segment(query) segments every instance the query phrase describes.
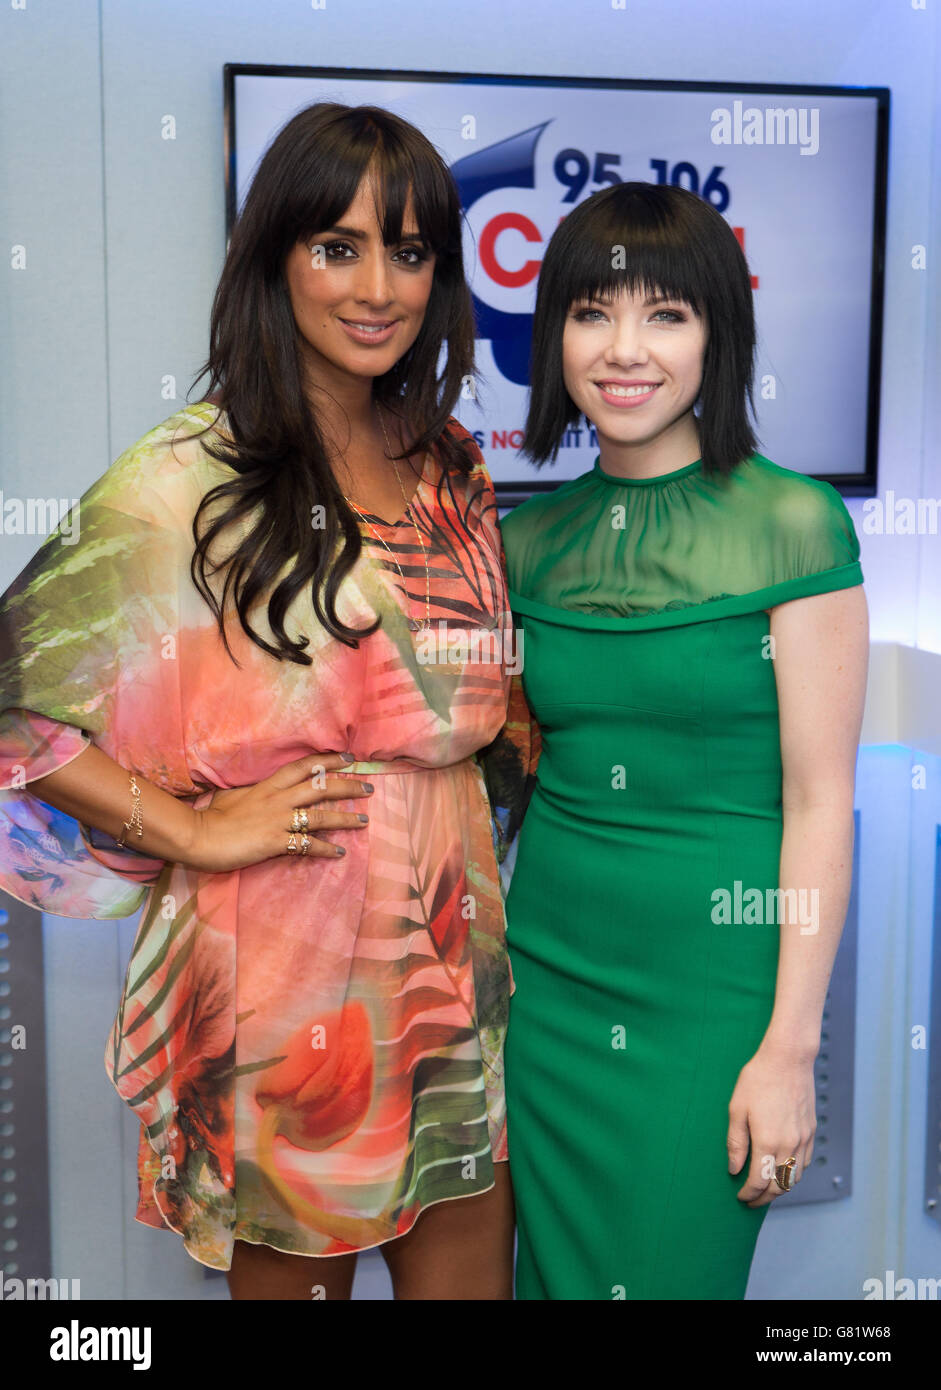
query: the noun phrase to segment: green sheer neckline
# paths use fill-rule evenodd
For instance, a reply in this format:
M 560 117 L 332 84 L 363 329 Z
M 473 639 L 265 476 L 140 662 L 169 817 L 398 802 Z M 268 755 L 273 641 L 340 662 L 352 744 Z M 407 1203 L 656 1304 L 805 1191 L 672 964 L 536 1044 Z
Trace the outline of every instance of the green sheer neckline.
M 514 508 L 501 524 L 511 602 L 530 617 L 567 625 L 629 630 L 739 616 L 813 594 L 862 583 L 857 535 L 842 498 L 831 485 L 779 466 L 756 453 L 727 474 L 716 477 L 705 473 L 701 460 L 653 478 L 624 478 L 604 472 L 598 456 L 592 469 L 548 494 L 539 494 Z
M 600 466 L 600 454 L 596 457 L 593 467 L 594 472 L 600 480 L 616 486 L 626 486 L 641 487 L 668 483 L 686 476 L 701 468 L 702 458 L 677 470 L 664 474 L 638 478 L 624 477 L 606 472 Z
M 532 599 L 508 588 L 508 600 L 511 611 L 557 626 L 610 631 L 642 630 L 687 625 L 718 619 L 759 615 L 767 623 L 767 609 L 789 601 L 862 584 L 864 580 L 860 562 L 856 561 L 826 571 L 797 577 L 742 594 L 719 594 L 698 602 L 682 602 L 657 610 L 626 615 L 605 612 L 570 609 Z

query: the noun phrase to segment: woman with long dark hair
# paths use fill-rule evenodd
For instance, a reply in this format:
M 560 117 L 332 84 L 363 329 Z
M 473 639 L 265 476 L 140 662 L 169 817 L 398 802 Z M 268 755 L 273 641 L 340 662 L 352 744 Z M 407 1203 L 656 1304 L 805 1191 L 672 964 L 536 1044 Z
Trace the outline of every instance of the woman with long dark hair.
M 80 500 L 78 543 L 55 532 L 3 597 L 0 738 L 2 887 L 35 906 L 67 916 L 125 917 L 146 900 L 106 1058 L 107 1075 L 141 1122 L 138 1221 L 178 1232 L 193 1258 L 226 1271 L 235 1298 L 349 1297 L 357 1250 L 380 1246 L 399 1298 L 510 1297 L 512 1225 L 502 1079 L 502 1049 L 509 990 L 502 907 L 484 783 L 474 755 L 503 725 L 508 684 L 498 640 L 507 607 L 493 489 L 475 442 L 450 413 L 473 368 L 474 319 L 463 271 L 459 196 L 444 161 L 417 129 L 380 108 L 317 104 L 295 115 L 264 154 L 232 236 L 212 313 L 208 397 L 181 410 L 129 448 Z M 446 640 L 454 625 L 489 639 L 467 650 Z
M 525 666 L 513 683 L 508 724 L 482 759 L 494 807 L 501 863 L 520 831 L 507 902 L 507 935 L 514 981 L 506 1048 L 507 1097 L 518 1230 L 517 1297 L 532 1299 L 736 1299 L 744 1296 L 752 1254 L 768 1204 L 797 1183 L 812 1160 L 815 1114 L 814 1070 L 828 981 L 847 907 L 852 859 L 854 770 L 865 688 L 867 627 L 857 536 L 836 489 L 762 457 L 745 413 L 751 397 L 755 330 L 748 266 L 730 226 L 707 202 L 683 190 L 634 182 L 603 189 L 570 212 L 549 241 L 538 284 L 524 453 L 539 464 L 554 458 L 566 431 L 583 413 L 596 431 L 600 451 L 591 470 L 517 507 L 502 523 L 511 606 L 525 638 Z

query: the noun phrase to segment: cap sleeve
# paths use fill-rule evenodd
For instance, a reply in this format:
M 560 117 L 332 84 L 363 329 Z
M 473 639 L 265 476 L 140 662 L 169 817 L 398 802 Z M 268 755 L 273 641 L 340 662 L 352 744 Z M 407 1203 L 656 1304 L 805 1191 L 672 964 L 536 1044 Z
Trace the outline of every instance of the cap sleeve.
M 851 517 L 838 491 L 831 484 L 794 474 L 796 483 L 776 491 L 767 512 L 768 524 L 766 528 L 767 562 L 761 597 L 765 607 L 791 599 L 857 585 L 863 582 L 859 540 Z

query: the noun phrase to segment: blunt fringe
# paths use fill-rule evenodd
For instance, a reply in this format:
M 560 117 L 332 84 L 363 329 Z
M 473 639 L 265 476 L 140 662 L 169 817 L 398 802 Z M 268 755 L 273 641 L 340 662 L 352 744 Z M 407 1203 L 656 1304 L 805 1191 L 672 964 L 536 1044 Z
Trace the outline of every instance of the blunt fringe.
M 308 635 L 289 636 L 284 621 L 293 599 L 306 587 L 311 590 L 316 618 L 332 636 L 352 647 L 382 624 L 356 629 L 341 622 L 336 608 L 339 586 L 361 553 L 362 541 L 356 515 L 345 501 L 331 469 L 317 417 L 303 389 L 299 340 L 284 269 L 291 248 L 338 223 L 356 196 L 364 176 L 375 177 L 377 214 L 386 246 L 402 240 L 403 215 L 411 192 L 420 236 L 436 257 L 432 288 L 422 327 L 410 349 L 373 386 L 373 399 L 406 425 L 415 442 L 398 459 L 435 451 L 444 472 L 469 473 L 475 464 L 469 449 L 446 429 L 464 379 L 473 373 L 475 330 L 471 297 L 464 278 L 461 205 L 447 163 L 419 130 L 381 107 L 318 103 L 301 110 L 281 129 L 261 159 L 233 232 L 212 306 L 209 356 L 190 387 L 210 375 L 204 396 L 226 413 L 230 440 L 202 444 L 206 452 L 234 471 L 234 477 L 207 491 L 194 517 L 193 581 L 214 612 L 226 650 L 225 611 L 230 595 L 246 635 L 275 658 L 311 665 Z M 222 560 L 213 560 L 209 551 L 225 531 L 244 522 L 249 529 Z M 249 611 L 266 597 L 272 643 L 253 628 Z M 208 581 L 224 569 L 221 599 Z M 314 506 L 323 507 L 324 524 L 315 530 L 312 521 Z M 444 345 L 447 362 L 439 377 L 437 365 Z
M 577 423 L 581 414 L 565 388 L 562 367 L 562 338 L 566 318 L 574 302 L 600 294 L 647 293 L 685 300 L 707 324 L 698 420 L 703 472 L 728 473 L 757 450 L 758 440 L 748 420 L 748 404 L 754 420 L 753 382 L 756 335 L 750 276 L 745 257 L 731 227 L 711 205 L 688 190 L 644 182 L 626 182 L 603 189 L 577 206 L 556 229 L 548 243 L 538 283 L 530 362 L 530 396 L 522 452 L 538 466 L 555 459 L 566 430 Z M 617 247 L 624 269 L 613 267 Z

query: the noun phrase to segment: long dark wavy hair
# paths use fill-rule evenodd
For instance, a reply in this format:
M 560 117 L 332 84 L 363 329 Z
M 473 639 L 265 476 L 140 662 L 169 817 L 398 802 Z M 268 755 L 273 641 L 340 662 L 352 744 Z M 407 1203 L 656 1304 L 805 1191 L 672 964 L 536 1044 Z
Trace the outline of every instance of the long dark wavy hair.
M 340 222 L 367 174 L 376 179 L 379 221 L 386 246 L 402 240 L 403 215 L 411 192 L 420 235 L 436 257 L 432 288 L 421 330 L 409 350 L 373 386 L 373 399 L 406 424 L 415 441 L 398 459 L 435 450 L 444 470 L 467 474 L 475 463 L 464 443 L 445 430 L 463 383 L 473 372 L 475 330 L 471 297 L 464 275 L 461 201 L 446 162 L 418 129 L 381 107 L 318 103 L 299 112 L 280 131 L 261 160 L 230 241 L 212 306 L 209 356 L 190 388 L 210 373 L 206 396 L 225 413 L 231 442 L 203 443 L 205 451 L 238 475 L 207 491 L 194 517 L 193 581 L 214 612 L 228 655 L 224 613 L 230 594 L 244 631 L 253 642 L 276 658 L 311 665 L 308 636 L 289 638 L 284 619 L 292 600 L 309 585 L 317 619 L 332 636 L 352 647 L 380 626 L 380 618 L 361 630 L 342 623 L 336 609 L 338 590 L 363 548 L 359 525 L 332 472 L 317 417 L 303 389 L 299 339 L 285 274 L 285 260 L 295 245 Z M 240 543 L 218 563 L 210 557 L 210 547 L 230 525 L 254 518 Z M 253 629 L 248 611 L 268 593 L 267 618 L 274 645 Z M 221 599 L 208 582 L 220 570 L 225 571 Z M 323 526 L 313 529 L 313 507 L 322 506 Z M 444 344 L 447 362 L 439 376 L 438 361 Z
M 530 364 L 531 391 L 522 452 L 538 465 L 554 459 L 567 429 L 578 421 L 581 413 L 565 388 L 562 366 L 562 340 L 565 320 L 574 302 L 599 294 L 641 291 L 687 301 L 708 326 L 699 399 L 698 431 L 704 473 L 728 473 L 755 451 L 758 441 L 748 418 L 747 403 L 754 419 L 753 381 L 756 334 L 750 274 L 744 254 L 731 227 L 710 204 L 688 190 L 638 181 L 617 184 L 592 195 L 568 214 L 549 240 L 540 272 L 534 318 Z M 614 247 L 624 247 L 624 269 L 612 265 Z

